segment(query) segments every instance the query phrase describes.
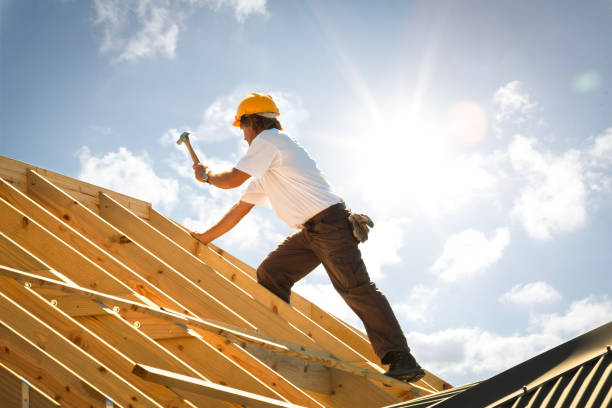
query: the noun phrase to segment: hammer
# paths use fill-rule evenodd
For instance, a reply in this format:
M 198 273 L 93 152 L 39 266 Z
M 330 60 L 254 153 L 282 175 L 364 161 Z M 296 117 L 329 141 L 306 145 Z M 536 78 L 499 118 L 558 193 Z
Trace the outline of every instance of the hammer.
M 194 164 L 198 164 L 200 162 L 197 156 L 190 143 L 189 136 L 192 133 L 188 132 L 183 132 L 177 141 L 178 146 L 179 145 L 183 143 L 185 144 L 190 154 Z

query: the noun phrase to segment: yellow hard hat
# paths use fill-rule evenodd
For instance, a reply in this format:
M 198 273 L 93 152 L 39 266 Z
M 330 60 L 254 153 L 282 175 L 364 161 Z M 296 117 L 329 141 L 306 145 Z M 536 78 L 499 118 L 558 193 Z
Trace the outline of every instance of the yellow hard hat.
M 261 114 L 259 113 L 272 114 L 269 116 L 279 116 L 280 114 L 278 108 L 270 95 L 263 95 L 255 93 L 250 93 L 247 97 L 242 100 L 238 107 L 233 126 L 240 127 L 240 118 L 246 114 Z

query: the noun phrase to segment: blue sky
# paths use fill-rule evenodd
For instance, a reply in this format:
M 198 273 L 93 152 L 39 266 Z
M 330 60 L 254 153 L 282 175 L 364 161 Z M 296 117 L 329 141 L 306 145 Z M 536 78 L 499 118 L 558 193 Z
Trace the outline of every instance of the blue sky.
M 232 167 L 247 149 L 238 130 L 230 126 L 237 104 L 249 91 L 271 93 L 279 103 L 283 127 L 303 144 L 353 210 L 371 215 L 376 225 L 362 251 L 371 275 L 392 303 L 417 358 L 424 366 L 456 385 L 482 379 L 612 319 L 611 239 L 612 221 L 612 1 L 447 1 L 343 2 L 242 0 L 0 1 L 0 132 L 0 154 L 151 201 L 155 208 L 194 229 L 209 227 L 240 197 L 240 191 L 214 190 L 193 180 L 187 153 L 174 143 L 181 131 L 190 130 L 201 160 L 219 170 Z M 216 243 L 254 266 L 290 231 L 270 210 L 257 208 L 236 229 Z M 294 289 L 353 324 L 360 325 L 335 293 L 322 270 L 315 271 Z

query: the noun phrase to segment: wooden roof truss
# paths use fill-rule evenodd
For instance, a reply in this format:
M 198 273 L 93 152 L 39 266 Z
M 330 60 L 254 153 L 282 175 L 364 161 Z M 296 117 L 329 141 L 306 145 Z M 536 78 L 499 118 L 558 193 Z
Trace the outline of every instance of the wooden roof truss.
M 416 384 L 405 384 L 385 377 L 365 335 L 294 293 L 290 306 L 256 283 L 254 269 L 214 245 L 201 245 L 180 225 L 153 209 L 148 203 L 42 169 L 0 156 L 0 374 L 0 385 L 19 384 L 17 394 L 42 395 L 39 406 L 96 407 L 219 407 L 236 406 L 259 407 L 380 407 L 450 388 L 448 384 L 430 373 Z

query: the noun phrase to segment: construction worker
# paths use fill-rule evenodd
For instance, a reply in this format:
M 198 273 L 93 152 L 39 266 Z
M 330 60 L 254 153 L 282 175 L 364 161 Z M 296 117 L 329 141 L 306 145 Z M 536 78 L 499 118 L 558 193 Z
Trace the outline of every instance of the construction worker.
M 357 244 L 367 238 L 367 224 L 373 225 L 367 216 L 351 214 L 341 198 L 333 191 L 315 163 L 302 146 L 284 132 L 278 119 L 279 111 L 271 96 L 251 93 L 239 104 L 233 125 L 241 128 L 245 139 L 249 146 L 248 151 L 232 170 L 224 172 L 214 172 L 204 164 L 199 163 L 193 166 L 197 180 L 224 189 L 236 188 L 252 177 L 240 200 L 213 226 L 203 233 L 191 234 L 205 245 L 229 231 L 256 205 L 270 206 L 282 220 L 297 231 L 288 237 L 264 259 L 257 270 L 258 282 L 289 304 L 292 286 L 322 263 L 335 289 L 362 321 L 375 352 L 384 364 L 391 365 L 385 375 L 412 383 L 426 374 L 413 357 L 397 320 L 385 296 L 370 279 Z

